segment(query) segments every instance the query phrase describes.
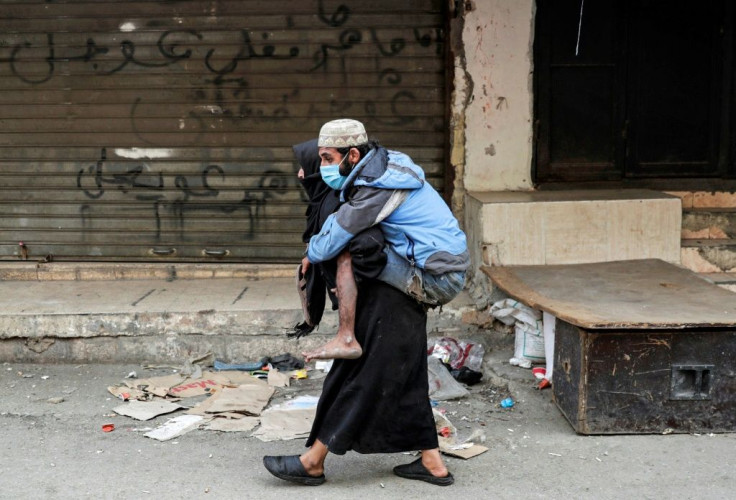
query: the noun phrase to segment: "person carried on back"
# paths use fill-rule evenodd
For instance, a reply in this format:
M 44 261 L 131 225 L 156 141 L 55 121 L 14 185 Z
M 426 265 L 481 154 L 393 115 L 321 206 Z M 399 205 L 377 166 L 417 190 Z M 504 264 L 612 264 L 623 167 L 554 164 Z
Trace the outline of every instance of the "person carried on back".
M 355 304 L 357 291 L 353 270 L 356 255 L 347 248 L 356 236 L 375 227 L 380 228 L 384 241 L 385 265 L 376 278 L 407 294 L 429 308 L 446 304 L 463 289 L 466 270 L 470 262 L 466 239 L 450 209 L 434 188 L 426 181 L 424 171 L 404 153 L 388 150 L 368 138 L 363 123 L 350 119 L 338 119 L 324 124 L 319 133 L 318 144 L 321 161 L 320 172 L 326 184 L 339 191 L 342 204 L 336 212 L 328 217 L 318 234 L 310 238 L 301 269 L 306 273 L 310 265 L 337 259 L 336 281 L 339 310 L 339 325 L 336 337 L 321 347 L 303 354 L 306 359 L 354 359 L 361 356 L 362 350 L 354 335 Z

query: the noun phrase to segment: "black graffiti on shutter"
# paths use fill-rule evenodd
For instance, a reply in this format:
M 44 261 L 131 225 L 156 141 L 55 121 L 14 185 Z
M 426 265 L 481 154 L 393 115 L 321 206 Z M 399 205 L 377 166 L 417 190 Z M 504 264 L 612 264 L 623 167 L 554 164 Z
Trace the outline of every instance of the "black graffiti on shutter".
M 378 30 L 367 27 L 351 27 L 351 9 L 342 3 L 329 13 L 319 0 L 317 17 L 334 35 L 333 40 L 322 44 L 315 50 L 291 44 L 282 49 L 269 38 L 274 34 L 245 28 L 231 32 L 238 40 L 235 56 L 223 62 L 215 62 L 217 43 L 207 46 L 206 35 L 196 30 L 172 29 L 165 31 L 158 37 L 153 57 L 147 58 L 137 55 L 136 33 L 127 34 L 120 43 L 105 45 L 86 33 L 79 33 L 79 46 L 56 47 L 54 32 L 42 33 L 39 38 L 24 40 L 4 48 L 7 58 L 0 57 L 0 65 L 8 64 L 11 74 L 28 85 L 39 86 L 52 80 L 65 64 L 84 65 L 95 74 L 113 79 L 133 66 L 153 72 L 179 64 L 201 62 L 204 75 L 191 91 L 191 97 L 179 116 L 179 123 L 195 133 L 186 135 L 187 145 L 197 145 L 199 138 L 214 126 L 214 120 L 225 120 L 231 123 L 264 123 L 288 120 L 292 126 L 307 125 L 310 118 L 317 115 L 314 103 L 310 102 L 308 111 L 295 118 L 289 108 L 300 102 L 300 87 L 296 85 L 276 96 L 273 102 L 261 105 L 253 102 L 249 82 L 251 76 L 243 70 L 243 61 L 292 60 L 294 73 L 308 74 L 335 68 L 347 79 L 346 60 L 351 50 L 363 43 L 375 47 L 375 58 L 392 66 L 374 74 L 376 88 L 387 89 L 392 117 L 384 118 L 378 112 L 376 102 L 367 97 L 334 98 L 318 111 L 337 115 L 364 114 L 373 123 L 395 126 L 407 125 L 418 118 L 402 112 L 402 106 L 417 99 L 414 93 L 403 85 L 402 70 L 394 62 L 410 42 L 441 55 L 445 41 L 441 28 L 414 29 L 408 36 L 382 40 Z M 286 182 L 288 172 L 264 172 L 256 186 L 245 187 L 241 200 L 218 203 L 219 190 L 208 188 L 207 175 L 217 175 L 224 182 L 225 170 L 221 165 L 205 164 L 197 175 L 176 180 L 169 189 L 177 193 L 176 199 L 166 199 L 163 173 L 150 173 L 144 163 L 115 174 L 105 172 L 107 157 L 103 148 L 97 163 L 78 170 L 76 180 L 78 188 L 88 200 L 98 200 L 113 190 L 138 201 L 149 202 L 154 213 L 156 238 L 161 238 L 162 211 L 169 210 L 176 215 L 182 238 L 188 214 L 204 210 L 217 210 L 223 213 L 244 212 L 250 221 L 244 237 L 252 237 L 269 203 L 278 200 L 282 184 Z M 138 120 L 145 115 L 145 90 L 130 105 L 130 127 L 142 143 L 159 146 L 172 146 L 161 142 L 176 140 L 176 134 L 165 135 L 160 132 L 175 132 L 180 129 L 159 130 L 157 136 L 146 135 Z M 82 203 L 80 207 L 84 231 L 89 230 L 95 203 Z M 201 59 L 195 58 L 195 46 L 204 46 Z M 299 29 L 287 15 L 286 29 Z M 197 177 L 202 178 L 202 188 L 194 189 Z M 252 42 L 259 37 L 268 43 L 258 45 Z M 75 73 L 66 69 L 64 76 Z
M 239 62 L 251 59 L 263 59 L 265 58 L 279 60 L 297 58 L 300 52 L 299 47 L 291 47 L 288 54 L 284 54 L 280 55 L 275 53 L 275 46 L 270 44 L 264 45 L 262 54 L 257 53 L 251 41 L 250 34 L 247 30 L 241 30 L 242 44 L 237 55 L 229 62 L 221 68 L 214 68 L 210 61 L 215 52 L 215 48 L 210 49 L 207 53 L 204 59 L 204 63 L 208 70 L 215 74 L 222 75 L 233 73 L 237 68 Z
M 198 108 L 205 108 L 206 111 L 196 110 L 191 113 L 202 119 L 215 116 L 226 119 L 232 123 L 238 123 L 246 119 L 252 123 L 263 123 L 290 117 L 292 125 L 307 124 L 315 109 L 314 103 L 310 103 L 310 107 L 305 116 L 296 121 L 289 109 L 289 105 L 293 99 L 299 99 L 299 89 L 295 88 L 280 95 L 279 100 L 273 103 L 261 105 L 253 104 L 247 79 L 243 77 L 237 77 L 227 78 L 221 74 L 212 79 L 206 79 L 205 83 L 211 84 L 210 88 L 198 88 L 193 94 L 192 98 L 193 102 L 214 103 Z M 135 120 L 137 113 L 133 113 L 131 118 Z M 236 105 L 231 105 L 232 101 L 237 101 Z
M 189 198 L 178 199 L 170 203 L 179 225 L 179 237 L 182 241 L 187 239 L 184 222 L 188 213 L 217 210 L 225 214 L 230 214 L 238 210 L 248 213 L 249 225 L 242 235 L 246 240 L 254 237 L 265 214 L 265 209 L 270 200 L 276 199 L 278 195 L 283 194 L 288 188 L 286 181 L 281 172 L 274 170 L 266 170 L 259 179 L 256 189 L 245 189 L 243 198 L 237 202 L 227 203 L 188 203 Z M 206 185 L 208 180 L 203 172 L 202 182 Z M 199 196 L 208 196 L 208 194 L 200 193 Z M 218 168 L 224 179 L 224 172 Z M 188 191 L 187 195 L 194 194 Z
M 344 5 L 339 5 L 328 19 L 324 9 L 324 0 L 319 0 L 318 7 L 318 16 L 321 21 L 331 27 L 338 27 L 343 25 L 350 18 L 350 10 L 348 6 Z
M 99 70 L 99 64 L 93 61 L 99 55 L 104 55 L 110 52 L 110 47 L 99 46 L 93 38 L 87 39 L 84 53 L 73 55 L 58 55 L 54 40 L 54 33 L 46 33 L 46 46 L 49 54 L 44 59 L 48 67 L 47 73 L 42 78 L 32 79 L 25 75 L 18 67 L 22 60 L 19 55 L 23 49 L 32 48 L 30 41 L 15 45 L 8 60 L 12 73 L 25 83 L 38 84 L 48 82 L 54 75 L 56 63 L 71 61 L 93 62 L 92 66 L 94 70 Z M 104 75 L 111 75 L 119 72 L 130 64 L 151 68 L 158 68 L 172 65 L 180 61 L 191 57 L 192 53 L 190 48 L 181 53 L 175 52 L 180 44 L 168 41 L 171 35 L 185 33 L 202 40 L 202 35 L 192 30 L 170 30 L 163 33 L 157 41 L 157 46 L 165 61 L 160 62 L 147 62 L 136 59 L 135 54 L 136 47 L 134 42 L 130 40 L 123 40 L 120 45 L 120 50 L 124 60 L 114 68 L 99 72 Z
M 442 55 L 444 50 L 444 38 L 443 31 L 439 28 L 432 29 L 430 33 L 421 34 L 418 28 L 414 28 L 413 33 L 414 31 L 415 40 L 423 47 L 430 47 L 434 42 L 436 46 L 436 55 Z
M 28 41 L 15 45 L 8 59 L 0 59 L 9 63 L 12 74 L 24 82 L 34 85 L 45 83 L 53 78 L 57 62 L 61 61 L 89 63 L 100 75 L 115 75 L 131 64 L 146 68 L 159 68 L 173 65 L 192 58 L 193 52 L 184 42 L 177 40 L 177 36 L 191 37 L 201 41 L 204 36 L 195 30 L 175 30 L 163 31 L 156 44 L 162 61 L 143 61 L 135 56 L 136 46 L 134 40 L 126 39 L 120 43 L 121 61 L 111 68 L 98 60 L 98 56 L 110 54 L 112 49 L 99 44 L 91 37 L 87 38 L 82 53 L 60 54 L 55 46 L 53 33 L 46 33 L 46 49 L 48 53 L 44 60 L 47 66 L 46 73 L 36 78 L 23 73 L 23 49 L 31 48 L 32 44 Z M 266 44 L 258 52 L 251 41 L 252 33 L 244 28 L 240 33 L 240 50 L 232 59 L 220 67 L 215 67 L 212 61 L 216 48 L 209 48 L 202 62 L 215 77 L 204 79 L 203 83 L 213 88 L 210 96 L 201 87 L 193 99 L 205 101 L 212 97 L 223 110 L 222 115 L 232 120 L 251 118 L 268 119 L 283 119 L 290 118 L 288 105 L 291 99 L 298 96 L 298 87 L 280 97 L 283 104 L 268 114 L 247 101 L 248 82 L 246 77 L 225 77 L 237 71 L 239 62 L 251 59 L 264 59 L 281 60 L 297 58 L 303 51 L 297 46 L 290 47 L 288 53 L 278 53 L 275 44 Z M 337 33 L 337 43 L 324 43 L 313 55 L 314 65 L 302 71 L 309 73 L 321 68 L 326 72 L 331 58 L 338 57 L 341 74 L 346 80 L 345 52 L 363 42 L 364 38 L 360 29 L 350 28 Z M 393 58 L 406 47 L 406 38 L 394 38 L 389 41 L 387 48 L 379 38 L 376 29 L 370 29 L 370 36 L 379 53 L 378 57 Z M 397 119 L 383 121 L 384 124 L 402 125 L 413 121 L 414 117 L 402 116 L 397 106 L 402 100 L 414 100 L 415 96 L 408 89 L 397 90 L 391 100 L 391 109 Z M 320 19 L 331 27 L 343 26 L 350 18 L 350 8 L 341 4 L 329 18 L 320 2 Z M 445 41 L 440 29 L 428 33 L 421 33 L 416 27 L 413 31 L 415 40 L 421 47 L 430 47 L 434 43 L 439 54 Z M 230 84 L 236 84 L 229 97 L 241 98 L 235 109 L 225 109 L 223 89 Z M 212 116 L 195 110 L 184 114 L 185 118 L 200 120 Z M 331 102 L 332 109 L 346 111 L 356 102 L 353 98 L 349 103 Z M 365 101 L 363 106 L 370 116 L 375 116 L 374 102 Z M 131 105 L 131 117 L 135 116 L 135 108 L 142 102 L 139 97 Z M 384 80 L 393 85 L 400 85 L 400 78 Z M 199 130 L 205 130 L 205 123 L 199 123 Z M 383 74 L 377 77 L 378 84 L 383 81 Z M 150 144 L 154 143 L 139 135 L 141 139 Z M 268 33 L 263 32 L 260 37 L 267 38 Z M 390 68 L 392 72 L 398 74 L 398 69 Z
M 390 42 L 388 51 L 384 48 L 380 40 L 379 40 L 375 29 L 371 27 L 370 31 L 372 40 L 375 42 L 380 52 L 383 56 L 390 57 L 396 56 L 398 54 L 403 50 L 406 45 L 406 40 L 403 38 L 395 38 Z
M 148 183 L 138 180 L 138 179 L 144 171 L 144 166 L 136 166 L 121 174 L 114 174 L 110 176 L 104 176 L 103 171 L 107 157 L 106 148 L 102 148 L 100 158 L 95 165 L 88 167 L 87 172 L 94 173 L 94 179 L 97 192 L 91 192 L 82 185 L 82 180 L 85 173 L 85 169 L 79 169 L 77 176 L 77 187 L 82 190 L 87 197 L 93 199 L 99 199 L 105 192 L 104 186 L 109 185 L 117 187 L 118 190 L 124 193 L 138 189 L 153 190 L 163 190 L 164 186 L 162 172 L 158 176 L 158 182 Z
M 115 189 L 124 194 L 134 194 L 137 201 L 152 201 L 156 240 L 161 238 L 161 209 L 170 208 L 175 216 L 179 230 L 180 239 L 185 240 L 186 214 L 204 211 L 216 211 L 226 214 L 231 214 L 239 210 L 245 211 L 249 219 L 249 225 L 242 235 L 248 239 L 253 237 L 265 212 L 265 208 L 268 203 L 282 195 L 288 190 L 288 182 L 281 172 L 274 170 L 266 170 L 259 179 L 256 187 L 243 189 L 243 198 L 234 202 L 214 201 L 210 203 L 193 202 L 192 198 L 217 198 L 221 192 L 210 185 L 210 174 L 218 174 L 224 184 L 227 175 L 221 166 L 212 164 L 205 166 L 199 176 L 200 188 L 191 188 L 189 177 L 182 175 L 175 176 L 174 185 L 180 195 L 175 200 L 167 200 L 163 194 L 150 194 L 151 191 L 161 191 L 165 190 L 163 173 L 149 174 L 149 178 L 159 180 L 151 183 L 139 180 L 145 169 L 143 164 L 127 169 L 124 173 L 105 175 L 104 170 L 108 162 L 106 148 L 102 148 L 99 161 L 85 169 L 79 169 L 77 176 L 77 186 L 88 199 L 98 200 L 104 196 L 107 188 Z M 80 214 L 85 230 L 89 225 L 92 209 L 91 204 L 85 203 L 80 206 Z M 91 190 L 84 184 L 87 177 L 92 177 L 95 189 Z
M 415 101 L 415 96 L 411 92 L 403 90 L 395 93 L 391 99 L 391 109 L 395 117 L 394 119 L 383 119 L 379 117 L 376 112 L 376 107 L 374 102 L 369 100 L 365 101 L 365 105 L 364 110 L 366 115 L 372 118 L 374 122 L 382 124 L 396 126 L 411 123 L 414 119 L 411 117 L 406 117 L 399 113 L 398 107 L 401 100 L 406 100 Z
M 362 42 L 362 33 L 357 29 L 347 29 L 340 33 L 337 45 L 331 44 L 322 44 L 320 50 L 316 51 L 313 57 L 315 63 L 309 71 L 314 71 L 321 68 L 326 72 L 328 68 L 328 63 L 332 52 L 340 54 L 341 73 L 346 80 L 346 67 L 343 52 Z

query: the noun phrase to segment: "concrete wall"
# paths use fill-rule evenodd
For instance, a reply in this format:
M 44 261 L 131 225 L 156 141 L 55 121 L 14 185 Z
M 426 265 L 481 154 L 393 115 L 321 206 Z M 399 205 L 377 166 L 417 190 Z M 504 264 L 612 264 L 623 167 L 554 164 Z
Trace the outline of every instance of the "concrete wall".
M 455 141 L 452 159 L 456 172 L 456 198 L 462 196 L 465 191 L 515 191 L 532 189 L 531 172 L 533 129 L 532 60 L 533 31 L 535 0 L 473 0 L 463 3 L 463 10 L 457 14 L 461 20 L 452 27 L 462 35 L 455 34 L 455 90 L 453 106 Z
M 484 239 L 483 233 L 482 206 L 475 198 L 466 196 L 468 192 L 503 191 L 527 191 L 533 189 L 531 176 L 533 132 L 532 56 L 535 0 L 468 0 L 459 2 L 450 29 L 451 49 L 454 55 L 454 87 L 451 118 L 452 144 L 450 161 L 455 175 L 452 208 L 462 222 L 467 235 L 473 266 L 469 273 L 470 292 L 477 305 L 482 306 L 492 301 L 494 294 L 487 279 L 479 270 L 482 261 L 481 250 Z

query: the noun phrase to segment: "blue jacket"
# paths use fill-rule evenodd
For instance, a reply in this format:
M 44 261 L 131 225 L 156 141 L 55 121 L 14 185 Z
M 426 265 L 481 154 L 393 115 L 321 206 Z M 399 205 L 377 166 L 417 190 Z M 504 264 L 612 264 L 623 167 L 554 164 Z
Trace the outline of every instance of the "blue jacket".
M 310 239 L 307 255 L 310 262 L 319 263 L 336 257 L 356 234 L 376 224 L 380 226 L 387 243 L 397 254 L 405 257 L 409 262 L 434 274 L 466 270 L 469 264 L 469 257 L 466 238 L 453 214 L 434 188 L 425 180 L 424 171 L 405 154 L 380 147 L 370 151 L 351 172 L 343 187 L 341 198 L 345 203 L 333 214 L 329 216 L 319 232 Z

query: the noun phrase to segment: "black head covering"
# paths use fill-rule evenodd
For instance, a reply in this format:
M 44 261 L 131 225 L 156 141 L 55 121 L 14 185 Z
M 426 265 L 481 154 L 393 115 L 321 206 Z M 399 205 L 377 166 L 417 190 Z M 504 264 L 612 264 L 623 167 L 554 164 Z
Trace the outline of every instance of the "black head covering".
M 322 179 L 320 172 L 321 159 L 319 155 L 319 151 L 316 138 L 293 146 L 295 156 L 304 173 L 304 179 L 299 179 L 309 198 L 309 204 L 306 212 L 307 222 L 305 231 L 303 235 L 303 242 L 308 242 L 311 236 L 318 233 L 326 218 L 337 209 L 339 202 L 339 193 L 328 186 Z
M 322 198 L 324 192 L 331 189 L 326 185 L 322 179 L 320 172 L 321 159 L 319 156 L 319 149 L 317 145 L 317 140 L 313 139 L 293 146 L 292 148 L 297 161 L 304 172 L 304 179 L 299 179 L 308 196 L 311 201 Z

